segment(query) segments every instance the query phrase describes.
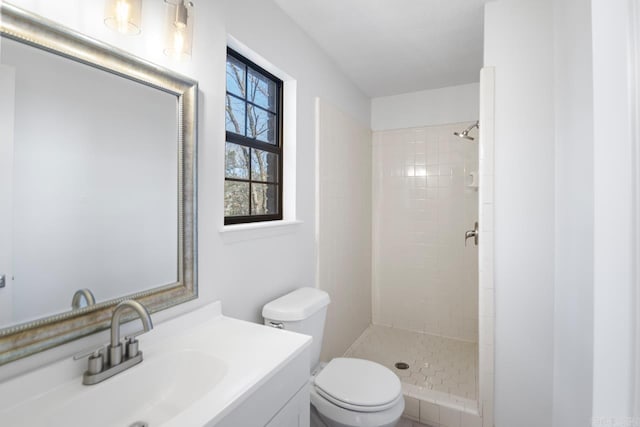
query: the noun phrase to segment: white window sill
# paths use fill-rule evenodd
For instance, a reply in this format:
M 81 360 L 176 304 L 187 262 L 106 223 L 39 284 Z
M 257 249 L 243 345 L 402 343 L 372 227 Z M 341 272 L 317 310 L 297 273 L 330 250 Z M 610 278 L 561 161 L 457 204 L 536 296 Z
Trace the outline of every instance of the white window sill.
M 251 223 L 230 225 L 223 226 L 219 232 L 226 243 L 230 243 L 248 240 L 266 238 L 293 233 L 299 225 L 303 224 L 303 221 L 297 220 L 282 220 L 280 221 L 271 221 Z

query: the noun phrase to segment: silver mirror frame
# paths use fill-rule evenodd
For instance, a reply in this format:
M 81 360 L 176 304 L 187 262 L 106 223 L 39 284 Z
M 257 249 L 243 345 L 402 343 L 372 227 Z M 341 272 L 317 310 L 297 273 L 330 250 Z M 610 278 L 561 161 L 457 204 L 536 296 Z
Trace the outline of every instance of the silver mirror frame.
M 49 349 L 108 328 L 113 308 L 120 302 L 127 299 L 135 299 L 143 304 L 153 313 L 197 298 L 197 202 L 196 191 L 197 103 L 198 87 L 197 82 L 99 41 L 2 1 L 0 7 L 0 35 L 103 70 L 177 96 L 178 126 L 178 281 L 146 291 L 124 296 L 81 309 L 47 317 L 0 330 L 0 365 Z

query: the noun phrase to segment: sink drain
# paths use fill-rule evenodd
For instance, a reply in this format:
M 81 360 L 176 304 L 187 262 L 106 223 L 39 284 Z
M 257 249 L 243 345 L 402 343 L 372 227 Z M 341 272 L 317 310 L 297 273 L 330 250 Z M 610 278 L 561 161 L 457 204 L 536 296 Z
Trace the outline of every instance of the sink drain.
M 149 424 L 146 422 L 142 421 L 138 421 L 133 423 L 128 427 L 149 427 Z
M 404 362 L 398 362 L 394 364 L 397 369 L 404 370 L 409 369 L 410 365 L 408 363 Z

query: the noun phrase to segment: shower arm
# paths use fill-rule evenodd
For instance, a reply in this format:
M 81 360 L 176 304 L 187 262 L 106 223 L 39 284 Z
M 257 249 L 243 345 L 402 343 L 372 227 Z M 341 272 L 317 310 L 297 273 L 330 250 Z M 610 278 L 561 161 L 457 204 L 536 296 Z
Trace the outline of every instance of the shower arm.
M 468 128 L 463 131 L 464 134 L 468 134 L 472 129 L 477 128 L 479 129 L 479 121 L 477 121 L 472 125 L 468 127 Z

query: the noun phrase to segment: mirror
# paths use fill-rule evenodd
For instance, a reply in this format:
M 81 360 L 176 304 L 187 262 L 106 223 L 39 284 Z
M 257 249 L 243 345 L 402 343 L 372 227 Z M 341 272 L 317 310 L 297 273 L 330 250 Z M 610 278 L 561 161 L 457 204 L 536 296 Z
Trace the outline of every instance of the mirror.
M 13 153 L 13 163 L 5 166 L 0 191 L 13 194 L 11 198 L 0 206 L 11 218 L 12 236 L 4 246 L 5 258 L 14 261 L 2 270 L 7 282 L 0 299 L 11 298 L 11 302 L 0 314 L 0 328 L 69 310 L 74 292 L 88 287 L 97 303 L 177 281 L 177 120 L 175 96 L 27 45 L 4 38 L 0 41 L 0 78 L 13 96 L 1 97 L 0 118 L 7 133 L 0 140 L 2 152 Z M 86 298 L 82 298 L 77 305 L 86 305 Z
M 106 328 L 114 305 L 125 299 L 136 298 L 153 312 L 196 298 L 195 213 L 196 82 L 5 3 L 0 6 L 0 187 L 0 278 L 0 346 L 0 365 Z

